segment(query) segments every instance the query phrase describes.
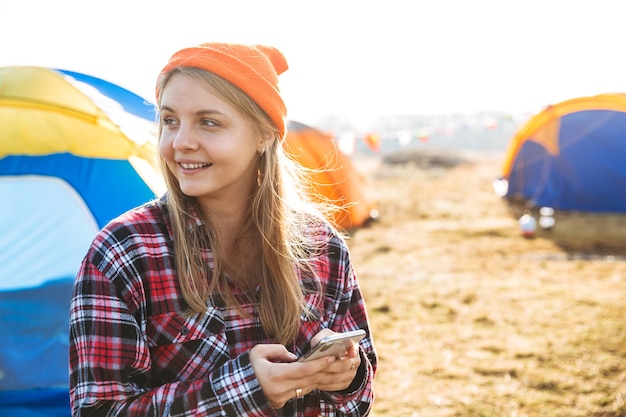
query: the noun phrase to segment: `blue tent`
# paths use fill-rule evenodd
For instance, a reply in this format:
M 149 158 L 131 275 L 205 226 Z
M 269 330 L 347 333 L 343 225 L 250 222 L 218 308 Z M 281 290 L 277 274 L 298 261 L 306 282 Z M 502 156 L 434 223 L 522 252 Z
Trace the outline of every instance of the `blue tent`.
M 603 94 L 595 96 L 576 98 L 547 107 L 522 126 L 511 141 L 505 159 L 501 181 L 508 185 L 504 194 L 507 199 L 524 204 L 528 207 L 550 207 L 561 210 L 597 213 L 626 213 L 626 94 Z
M 95 77 L 69 71 L 26 66 L 0 68 L 0 207 L 0 362 L 0 415 L 25 417 L 70 416 L 68 384 L 69 306 L 73 281 L 83 256 L 97 231 L 118 214 L 158 196 L 164 190 L 156 159 L 156 117 L 154 105 L 124 88 Z

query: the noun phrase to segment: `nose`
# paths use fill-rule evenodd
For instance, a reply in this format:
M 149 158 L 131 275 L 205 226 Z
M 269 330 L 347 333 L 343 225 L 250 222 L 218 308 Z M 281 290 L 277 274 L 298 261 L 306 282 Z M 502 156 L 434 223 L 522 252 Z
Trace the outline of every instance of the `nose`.
M 193 129 L 188 128 L 186 125 L 181 123 L 181 124 L 174 134 L 172 145 L 175 150 L 181 151 L 185 151 L 194 150 L 198 148 L 198 143 L 194 134 Z

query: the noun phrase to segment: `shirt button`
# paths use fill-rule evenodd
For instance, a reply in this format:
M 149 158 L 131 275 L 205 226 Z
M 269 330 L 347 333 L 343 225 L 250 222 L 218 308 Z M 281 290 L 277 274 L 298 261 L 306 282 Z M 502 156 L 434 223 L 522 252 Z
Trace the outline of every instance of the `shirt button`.
M 180 332 L 182 336 L 183 334 L 183 336 L 188 334 L 189 333 L 189 329 L 186 327 L 182 327 L 181 331 Z

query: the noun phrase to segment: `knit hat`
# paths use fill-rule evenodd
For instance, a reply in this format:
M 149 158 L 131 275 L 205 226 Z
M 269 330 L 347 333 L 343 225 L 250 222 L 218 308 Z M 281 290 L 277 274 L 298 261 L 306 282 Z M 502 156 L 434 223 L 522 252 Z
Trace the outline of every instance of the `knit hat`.
M 278 76 L 288 69 L 288 65 L 284 56 L 278 49 L 268 46 L 219 43 L 204 43 L 195 47 L 185 48 L 175 53 L 160 73 L 159 78 L 176 67 L 193 67 L 202 69 L 220 76 L 235 85 L 245 93 L 263 109 L 279 130 L 282 138 L 284 138 L 286 129 L 286 107 L 282 99 L 278 85 Z M 156 96 L 158 101 L 161 92 L 157 86 Z

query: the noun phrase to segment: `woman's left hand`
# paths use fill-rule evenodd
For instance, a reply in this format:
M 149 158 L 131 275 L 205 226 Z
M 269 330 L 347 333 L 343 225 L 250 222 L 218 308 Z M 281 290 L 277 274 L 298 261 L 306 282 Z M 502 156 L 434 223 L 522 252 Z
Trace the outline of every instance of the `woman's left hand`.
M 349 387 L 354 379 L 361 363 L 361 358 L 359 352 L 359 347 L 358 343 L 354 343 L 351 347 L 346 350 L 345 354 L 334 360 L 331 358 L 323 357 L 310 362 L 321 362 L 326 361 L 327 365 L 320 370 L 317 375 L 318 379 L 317 388 L 324 391 L 338 391 L 343 390 Z M 323 338 L 337 333 L 328 329 L 324 329 L 312 338 L 312 344 L 314 346 Z

